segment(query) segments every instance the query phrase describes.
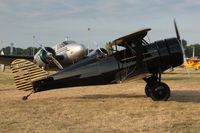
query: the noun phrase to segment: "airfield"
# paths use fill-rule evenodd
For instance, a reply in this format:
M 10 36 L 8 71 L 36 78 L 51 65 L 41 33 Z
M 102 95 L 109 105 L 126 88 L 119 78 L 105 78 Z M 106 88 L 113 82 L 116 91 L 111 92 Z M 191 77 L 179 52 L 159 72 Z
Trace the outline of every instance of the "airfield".
M 41 92 L 31 95 L 27 101 L 22 101 L 21 97 L 29 93 L 17 90 L 16 91 L 11 71 L 8 69 L 4 73 L 0 71 L 0 132 L 78 132 L 154 132 L 179 132 L 183 133 L 190 132 L 199 132 L 200 128 L 200 71 L 191 70 L 190 79 L 188 79 L 188 75 L 185 73 L 185 69 L 179 68 L 174 71 L 163 74 L 163 81 L 169 85 L 172 91 L 169 101 L 165 102 L 158 102 L 146 97 L 144 91 L 145 82 L 142 80 L 133 80 L 130 82 L 119 84 L 99 86 L 82 87 L 78 87 Z

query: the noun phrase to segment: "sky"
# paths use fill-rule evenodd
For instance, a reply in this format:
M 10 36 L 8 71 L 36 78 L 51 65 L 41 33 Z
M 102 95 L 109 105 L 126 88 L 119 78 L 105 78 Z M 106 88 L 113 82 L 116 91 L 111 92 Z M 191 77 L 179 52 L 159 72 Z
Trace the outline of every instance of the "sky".
M 173 24 L 173 20 L 175 17 L 181 37 L 185 39 L 189 44 L 200 43 L 200 0 L 0 0 L 0 48 L 4 47 L 13 43 L 17 47 L 25 48 L 31 46 L 39 47 L 39 44 L 34 43 L 37 41 L 45 46 L 51 46 L 62 41 L 67 37 L 80 43 L 93 47 L 95 43 L 102 46 L 107 42 L 114 40 L 122 36 L 144 28 L 151 28 L 152 30 L 148 34 L 149 39 L 150 37 L 151 42 L 162 39 L 176 36 Z

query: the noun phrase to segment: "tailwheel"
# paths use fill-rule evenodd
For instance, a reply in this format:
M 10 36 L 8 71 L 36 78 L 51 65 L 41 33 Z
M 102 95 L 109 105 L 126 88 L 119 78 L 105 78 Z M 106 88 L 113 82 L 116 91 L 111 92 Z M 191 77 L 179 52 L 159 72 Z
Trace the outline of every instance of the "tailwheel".
M 24 101 L 29 99 L 28 98 L 31 94 L 35 93 L 33 91 L 27 95 L 22 97 L 23 102 Z
M 28 97 L 27 96 L 23 96 L 22 99 L 24 101 L 28 99 Z
M 153 86 L 152 86 L 149 94 L 151 98 L 155 101 L 167 101 L 170 96 L 170 89 L 168 85 L 162 82 L 159 82 L 157 83 Z

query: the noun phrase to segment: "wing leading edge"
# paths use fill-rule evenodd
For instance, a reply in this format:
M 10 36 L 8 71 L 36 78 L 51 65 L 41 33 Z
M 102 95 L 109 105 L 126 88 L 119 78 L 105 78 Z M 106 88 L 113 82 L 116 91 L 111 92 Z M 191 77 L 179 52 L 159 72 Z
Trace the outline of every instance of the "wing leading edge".
M 133 42 L 134 44 L 134 41 L 137 41 L 141 39 L 141 40 L 147 35 L 148 31 L 152 30 L 149 28 L 145 28 L 147 29 L 143 29 L 138 31 L 124 36 L 114 40 L 115 41 L 112 41 L 111 45 L 114 46 L 115 45 L 124 46 L 125 43 L 129 42 Z

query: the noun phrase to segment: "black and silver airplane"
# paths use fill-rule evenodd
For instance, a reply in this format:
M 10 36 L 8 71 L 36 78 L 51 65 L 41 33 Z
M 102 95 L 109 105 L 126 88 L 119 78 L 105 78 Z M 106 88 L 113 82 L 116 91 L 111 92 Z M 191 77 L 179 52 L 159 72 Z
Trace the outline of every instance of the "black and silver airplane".
M 92 54 L 86 58 L 68 67 L 61 70 L 54 74 L 50 75 L 44 70 L 41 69 L 31 62 L 24 60 L 16 60 L 12 62 L 12 70 L 14 74 L 14 78 L 18 89 L 27 91 L 32 90 L 32 92 L 37 92 L 66 87 L 82 86 L 97 85 L 101 85 L 112 84 L 127 80 L 134 78 L 138 76 L 143 79 L 147 83 L 145 89 L 146 95 L 154 100 L 162 101 L 166 101 L 170 96 L 170 89 L 167 84 L 163 83 L 161 80 L 161 74 L 166 70 L 170 68 L 177 67 L 183 63 L 183 53 L 180 42 L 179 38 L 169 38 L 162 40 L 156 41 L 152 43 L 148 43 L 144 38 L 151 29 L 144 29 L 134 33 L 121 37 L 111 42 L 110 45 L 112 47 L 112 51 L 109 55 L 105 49 L 98 49 Z M 23 97 L 25 101 L 31 94 Z
M 32 61 L 40 67 L 46 70 L 56 70 L 63 69 L 63 67 L 67 67 L 77 61 L 80 60 L 86 56 L 87 56 L 87 50 L 85 46 L 86 45 L 81 44 L 71 40 L 66 39 L 60 43 L 57 44 L 52 47 L 41 47 L 41 49 L 34 55 L 4 55 L 2 50 L 1 52 L 0 57 L 0 62 L 2 70 L 3 71 L 5 70 L 5 66 L 10 66 L 12 61 L 13 61 L 16 59 L 25 59 L 31 61 Z

